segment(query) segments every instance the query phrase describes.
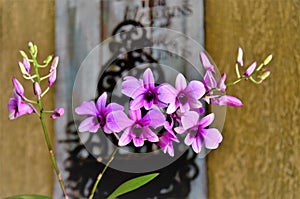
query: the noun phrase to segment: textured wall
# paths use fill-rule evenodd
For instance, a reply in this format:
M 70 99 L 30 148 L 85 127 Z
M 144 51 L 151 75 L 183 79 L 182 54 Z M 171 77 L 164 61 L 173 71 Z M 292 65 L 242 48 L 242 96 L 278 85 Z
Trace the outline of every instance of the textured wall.
M 271 64 L 272 75 L 263 85 L 257 86 L 244 82 L 236 88 L 230 88 L 229 93 L 240 96 L 246 106 L 237 109 L 228 108 L 225 128 L 223 132 L 224 140 L 219 150 L 213 152 L 209 155 L 208 162 L 209 188 L 209 199 L 231 198 L 250 198 L 265 198 L 286 199 L 299 198 L 300 192 L 300 129 L 299 125 L 300 117 L 300 84 L 299 80 L 300 74 L 300 1 L 294 0 L 215 0 L 206 2 L 206 47 L 221 71 L 228 71 L 230 78 L 235 75 L 233 66 L 238 44 L 244 48 L 246 55 L 246 63 L 250 63 L 255 59 L 261 60 L 269 53 L 273 53 L 274 59 Z
M 13 194 L 32 193 L 51 195 L 53 180 L 50 160 L 48 156 L 46 144 L 37 117 L 33 116 L 28 116 L 12 121 L 8 120 L 7 102 L 12 94 L 12 89 L 11 78 L 14 74 L 20 81 L 22 79 L 17 63 L 21 58 L 18 52 L 19 49 L 27 50 L 27 42 L 31 40 L 39 46 L 40 50 L 40 58 L 44 58 L 54 51 L 54 1 L 44 0 L 0 0 L 0 41 L 1 45 L 0 52 L 1 57 L 0 62 L 1 71 L 0 76 L 1 82 L 0 86 L 1 94 L 1 100 L 0 107 L 1 111 L 0 118 L 0 138 L 1 142 L 0 147 L 0 198 Z M 33 85 L 24 83 L 25 90 L 30 93 Z M 48 107 L 53 105 L 53 93 L 50 93 Z M 52 123 L 48 122 L 50 132 L 54 131 Z

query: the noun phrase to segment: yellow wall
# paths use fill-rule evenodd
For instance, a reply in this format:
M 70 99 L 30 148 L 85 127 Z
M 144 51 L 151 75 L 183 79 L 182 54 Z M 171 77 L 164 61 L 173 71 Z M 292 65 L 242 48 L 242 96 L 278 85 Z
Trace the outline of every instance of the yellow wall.
M 28 116 L 12 121 L 8 120 L 7 102 L 12 94 L 12 88 L 11 77 L 15 76 L 23 82 L 17 62 L 22 59 L 18 52 L 19 49 L 26 50 L 28 41 L 33 41 L 39 46 L 41 54 L 40 58 L 44 58 L 49 54 L 54 52 L 54 1 L 42 0 L 0 0 L 0 14 L 1 18 L 0 31 L 0 56 L 1 54 L 0 65 L 1 69 L 0 76 L 1 81 L 0 85 L 1 95 L 0 134 L 0 198 L 10 195 L 15 194 L 34 193 L 47 195 L 51 195 L 53 181 L 51 163 L 48 156 L 46 144 L 38 121 L 38 117 L 32 116 Z M 24 83 L 25 89 L 27 93 L 31 93 L 33 85 Z M 53 92 L 51 92 L 49 98 L 48 107 L 53 107 Z M 51 133 L 53 130 L 53 124 L 49 119 L 47 124 Z
M 296 0 L 214 0 L 205 2 L 206 22 L 206 47 L 221 71 L 229 71 L 229 77 L 235 77 L 233 66 L 238 44 L 244 48 L 246 56 L 246 63 L 250 63 L 255 59 L 261 60 L 269 53 L 273 53 L 274 59 L 270 65 L 272 73 L 270 78 L 262 85 L 258 86 L 245 82 L 235 88 L 230 88 L 229 93 L 239 96 L 246 106 L 237 109 L 228 108 L 225 128 L 223 132 L 224 140 L 220 148 L 210 154 L 208 160 L 209 194 L 210 199 L 228 198 L 232 199 L 251 198 L 271 198 L 286 199 L 299 198 L 300 192 L 300 96 L 300 8 L 300 1 Z

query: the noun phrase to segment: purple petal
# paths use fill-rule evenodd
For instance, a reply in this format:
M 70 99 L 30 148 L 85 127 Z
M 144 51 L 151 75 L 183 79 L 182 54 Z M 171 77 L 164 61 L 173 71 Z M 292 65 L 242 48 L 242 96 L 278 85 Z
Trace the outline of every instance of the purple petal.
M 123 133 L 120 138 L 118 144 L 120 146 L 125 146 L 131 142 L 132 141 L 132 137 L 130 133 L 130 130 L 132 129 L 128 128 L 123 132 Z
M 137 79 L 133 77 L 128 77 L 124 79 L 126 80 L 122 82 L 122 93 L 129 97 L 130 97 L 134 99 L 138 96 L 146 92 L 146 90 L 143 86 L 143 83 Z
M 178 106 L 176 105 L 176 101 L 174 101 L 170 103 L 167 109 L 166 113 L 169 114 L 173 113 L 177 110 Z
M 185 130 L 189 129 L 193 127 L 197 124 L 199 118 L 199 114 L 197 112 L 191 111 L 186 112 L 184 115 L 183 115 L 181 119 L 182 125 Z
M 130 109 L 132 110 L 136 110 L 142 108 L 144 105 L 144 94 L 142 94 L 138 96 L 133 100 L 131 101 L 130 105 Z
M 226 77 L 226 73 L 223 73 L 223 74 L 219 80 L 218 85 L 218 86 L 221 91 L 221 92 L 225 92 L 226 88 L 226 83 L 225 85 Z
M 190 82 L 185 90 L 185 93 L 189 96 L 191 96 L 196 99 L 200 99 L 205 93 L 206 91 L 203 83 L 199 81 L 194 80 Z
M 188 135 L 186 136 L 184 141 L 187 146 L 190 146 L 196 139 L 196 137 L 192 135 L 189 133 L 190 134 L 186 134 Z
M 34 91 L 34 95 L 36 95 L 39 99 L 42 93 L 42 91 L 40 85 L 39 86 L 38 82 L 34 82 L 33 87 Z
M 210 113 L 210 114 L 200 119 L 199 124 L 199 126 L 200 124 L 202 128 L 204 128 L 210 125 L 213 121 L 215 116 L 214 113 Z
M 251 76 L 255 69 L 257 64 L 256 62 L 253 62 L 247 69 L 244 74 L 246 76 Z
M 207 91 L 211 90 L 212 88 L 216 88 L 217 84 L 215 79 L 213 75 L 210 71 L 207 71 L 203 79 L 203 82 Z
M 205 70 L 215 73 L 214 68 L 214 67 L 210 62 L 208 58 L 204 52 L 200 52 L 200 56 L 203 66 L 205 69 Z
M 105 133 L 107 134 L 111 134 L 112 133 L 111 129 L 108 128 L 107 124 L 105 124 L 102 128 Z
M 151 142 L 158 142 L 159 140 L 158 136 L 147 127 L 144 127 L 143 130 L 143 132 L 142 132 L 145 139 L 146 139 Z
M 81 122 L 78 128 L 79 132 L 93 132 L 95 133 L 100 128 L 100 124 L 98 122 L 96 117 L 92 116 L 87 118 Z
M 216 104 L 220 106 L 230 106 L 239 107 L 243 105 L 241 101 L 237 98 L 232 96 L 227 95 L 223 95 L 225 96 L 222 96 L 216 99 L 212 100 L 211 104 Z
M 192 98 L 193 99 L 189 99 L 189 104 L 191 109 L 198 109 L 202 107 L 202 106 L 201 102 L 196 99 Z
M 56 80 L 57 75 L 57 71 L 55 67 L 52 72 L 51 70 L 51 74 L 48 79 L 48 86 L 51 87 Z
M 166 149 L 167 149 L 168 154 L 172 157 L 174 157 L 174 151 L 173 144 L 172 143 L 168 145 Z
M 12 81 L 13 85 L 17 94 L 22 98 L 24 98 L 24 89 L 20 82 L 14 77 L 13 76 Z
M 110 113 L 109 113 L 106 120 L 108 128 L 115 132 L 119 132 L 128 127 L 132 125 L 133 125 L 134 121 L 130 120 L 127 116 L 123 111 L 115 111 Z
M 200 153 L 202 146 L 202 140 L 200 136 L 196 136 L 193 143 L 192 142 L 192 146 L 193 150 L 197 153 Z
M 141 115 L 141 110 L 139 109 L 137 110 L 129 110 L 130 117 L 133 121 L 137 121 L 141 120 L 142 116 Z
M 209 149 L 215 149 L 219 146 L 219 142 L 220 144 L 223 138 L 221 134 L 218 129 L 214 128 L 209 128 L 211 129 L 206 129 L 202 130 L 206 133 L 203 134 L 205 147 Z
M 97 110 L 98 108 L 99 112 L 103 112 L 105 110 L 107 98 L 107 94 L 105 91 L 97 100 Z
M 150 126 L 154 128 L 154 129 L 160 126 L 163 126 L 165 122 L 165 117 L 161 111 L 157 110 L 150 110 L 144 117 L 140 122 L 145 126 L 149 125 Z M 149 120 L 150 122 L 148 125 Z
M 177 76 L 175 86 L 177 91 L 181 91 L 185 89 L 187 87 L 187 83 L 185 78 L 180 72 Z
M 149 68 L 144 72 L 143 77 L 143 82 L 146 89 L 153 88 L 154 86 L 155 81 L 154 80 L 153 74 L 150 68 Z
M 106 116 L 111 112 L 121 110 L 119 111 L 123 111 L 124 109 L 124 107 L 116 103 L 110 103 L 110 105 L 109 103 L 103 112 L 104 116 Z
M 184 103 L 186 104 L 180 104 L 180 111 L 183 113 L 189 111 L 190 109 L 189 103 Z
M 186 132 L 186 130 L 182 127 L 184 126 L 179 126 L 174 128 L 175 132 L 179 133 L 177 134 L 182 134 Z
M 64 115 L 64 109 L 62 108 L 56 108 L 50 117 L 53 119 L 55 119 Z
M 163 102 L 165 103 L 169 103 L 173 101 L 175 101 L 176 97 L 178 93 L 178 91 L 172 86 L 168 84 L 163 84 L 163 85 L 159 87 L 158 92 L 158 99 Z
M 31 67 L 29 62 L 27 58 L 23 58 L 23 64 L 25 68 L 25 69 L 29 75 L 30 72 L 30 69 Z
M 141 137 L 133 137 L 133 142 L 136 147 L 140 147 L 144 145 L 144 139 Z
M 93 101 L 89 101 L 89 102 L 84 101 L 79 107 L 75 108 L 75 112 L 79 115 L 91 115 L 96 116 L 98 111 L 97 110 L 95 103 Z
M 144 100 L 144 107 L 146 110 L 150 110 L 152 108 L 153 104 L 153 100 L 149 101 L 149 102 L 146 100 Z

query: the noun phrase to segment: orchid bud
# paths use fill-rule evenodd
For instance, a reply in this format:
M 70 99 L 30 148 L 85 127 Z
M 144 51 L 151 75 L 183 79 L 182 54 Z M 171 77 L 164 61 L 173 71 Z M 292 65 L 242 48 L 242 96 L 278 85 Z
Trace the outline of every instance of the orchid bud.
M 42 62 L 46 64 L 47 64 L 52 60 L 53 56 L 51 55 L 50 55 Z
M 28 73 L 23 63 L 22 62 L 18 62 L 21 72 L 23 75 L 28 75 Z
M 34 82 L 33 86 L 34 92 L 34 93 L 38 98 L 39 100 L 42 93 L 42 91 L 40 85 L 39 86 L 38 82 Z
M 21 50 L 19 51 L 22 57 L 28 59 L 28 58 L 25 52 Z
M 226 95 L 219 97 L 215 99 L 213 99 L 211 103 L 214 104 L 216 104 L 220 106 L 230 106 L 239 107 L 243 105 L 241 101 L 237 98 L 232 96 Z
M 51 74 L 48 79 L 48 84 L 50 88 L 56 80 L 56 67 L 51 73 Z
M 49 116 L 53 119 L 55 119 L 64 115 L 64 109 L 62 108 L 55 108 L 55 109 L 51 116 Z
M 20 82 L 14 77 L 13 76 L 12 81 L 13 85 L 17 94 L 23 99 L 24 97 L 24 89 Z
M 270 76 L 271 72 L 272 71 L 266 71 L 260 76 L 259 77 L 262 81 L 266 79 Z
M 267 65 L 271 62 L 272 58 L 272 54 L 271 54 L 264 60 L 263 64 L 266 65 Z
M 29 62 L 27 58 L 23 58 L 23 64 L 28 74 L 30 73 L 30 69 L 31 67 Z
M 214 67 L 210 62 L 208 58 L 204 52 L 200 52 L 200 56 L 203 66 L 205 69 L 205 70 L 215 73 Z
M 35 45 L 31 42 L 28 43 L 29 51 L 31 54 L 35 54 L 36 50 L 35 49 Z
M 225 85 L 226 77 L 226 73 L 223 73 L 223 74 L 219 80 L 218 85 L 218 86 L 221 91 L 221 92 L 225 92 L 226 88 L 226 83 Z
M 241 66 L 243 66 L 243 51 L 241 47 L 239 47 L 238 50 L 237 63 Z
M 54 58 L 51 65 L 50 70 L 50 72 L 54 70 L 56 70 L 57 66 L 58 66 L 59 58 L 57 55 L 55 58 L 54 56 Z
M 253 62 L 247 69 L 244 74 L 244 75 L 248 77 L 251 76 L 255 69 L 257 64 L 256 62 Z

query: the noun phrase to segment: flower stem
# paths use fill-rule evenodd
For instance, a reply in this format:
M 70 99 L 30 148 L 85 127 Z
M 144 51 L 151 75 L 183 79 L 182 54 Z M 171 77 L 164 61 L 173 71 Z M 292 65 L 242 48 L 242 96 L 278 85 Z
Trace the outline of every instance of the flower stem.
M 40 111 L 40 120 L 43 130 L 44 135 L 47 145 L 51 161 L 57 177 L 61 188 L 65 199 L 69 199 L 68 198 L 63 181 L 62 182 L 62 177 L 57 164 L 55 154 L 49 138 L 49 134 L 48 134 L 44 119 L 44 115 L 43 110 L 42 108 Z M 41 104 L 41 103 L 39 100 L 39 108 Z
M 117 151 L 118 151 L 118 147 L 116 147 L 112 153 L 110 157 L 108 162 L 107 162 L 105 167 L 104 167 L 103 171 L 99 173 L 96 181 L 92 189 L 92 191 L 88 199 L 93 199 L 94 195 L 98 185 L 102 178 L 102 177 L 110 164 L 113 160 Z

